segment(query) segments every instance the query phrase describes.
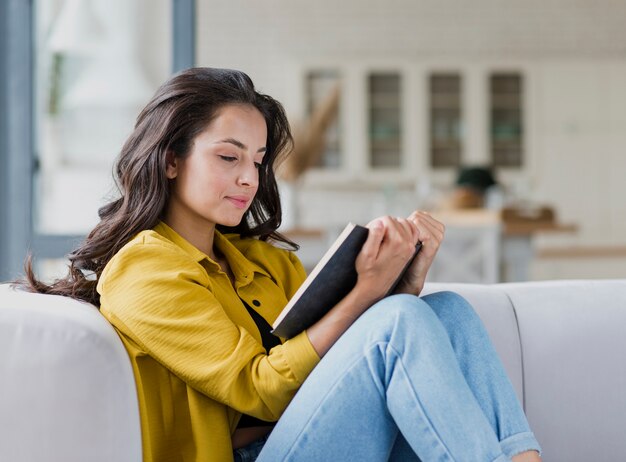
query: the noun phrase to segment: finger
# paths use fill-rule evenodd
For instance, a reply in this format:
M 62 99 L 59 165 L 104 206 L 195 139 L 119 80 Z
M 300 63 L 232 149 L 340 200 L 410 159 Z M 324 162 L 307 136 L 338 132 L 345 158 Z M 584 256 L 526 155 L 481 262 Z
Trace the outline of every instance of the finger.
M 445 230 L 445 226 L 440 222 L 435 219 L 427 213 L 423 212 L 415 212 L 410 215 L 409 219 L 421 230 L 425 228 L 437 239 L 440 241 L 443 240 Z
M 416 245 L 418 241 L 419 237 L 419 231 L 416 225 L 410 219 L 397 218 L 396 220 L 402 229 L 404 233 L 404 240 L 407 240 L 413 244 L 411 245 Z
M 394 246 L 398 246 L 402 245 L 407 242 L 411 242 L 413 239 L 413 232 L 411 227 L 415 225 L 409 224 L 408 220 L 395 217 L 388 217 L 387 231 L 388 239 Z
M 430 239 L 438 244 L 440 244 L 443 239 L 444 233 L 436 224 L 431 221 L 425 220 L 420 221 L 421 230 L 429 234 Z
M 419 241 L 419 230 L 416 224 L 409 220 L 406 221 L 410 224 L 411 231 L 411 235 L 412 239 L 411 241 L 413 245 L 416 245 Z
M 369 230 L 370 229 L 378 223 L 379 224 L 381 224 L 384 217 L 377 217 L 369 222 L 366 226 Z
M 445 231 L 445 225 L 437 220 L 433 217 L 428 212 L 418 211 L 416 214 L 416 216 L 425 221 L 431 224 L 436 228 L 442 233 Z
M 408 258 L 415 254 L 415 246 L 418 241 L 418 231 L 416 226 L 412 222 L 407 219 L 401 218 L 393 218 L 395 234 L 395 239 L 393 243 L 393 251 L 395 255 L 401 258 Z
M 417 210 L 410 214 L 409 219 L 417 222 L 422 221 L 426 221 L 430 223 L 438 229 L 443 233 L 445 230 L 445 225 L 439 221 L 434 218 L 430 213 L 421 211 L 422 210 Z
M 378 255 L 380 247 L 385 235 L 385 227 L 381 219 L 376 219 L 365 225 L 369 230 L 367 238 L 361 250 L 361 253 L 369 258 L 376 259 Z
M 385 229 L 385 236 L 387 240 L 398 240 L 399 226 L 396 219 L 390 216 L 384 216 L 380 218 L 380 219 Z

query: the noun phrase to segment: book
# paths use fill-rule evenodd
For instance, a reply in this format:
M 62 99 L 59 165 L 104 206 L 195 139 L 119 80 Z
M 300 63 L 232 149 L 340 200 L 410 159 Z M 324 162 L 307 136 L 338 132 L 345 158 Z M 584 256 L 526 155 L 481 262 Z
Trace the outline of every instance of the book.
M 291 338 L 312 325 L 320 319 L 352 290 L 357 283 L 356 259 L 367 238 L 369 230 L 363 226 L 349 223 L 321 259 L 282 311 L 273 324 L 273 335 L 285 338 Z M 413 258 L 407 264 L 386 295 L 393 292 Z M 422 244 L 417 244 L 413 259 L 418 252 Z

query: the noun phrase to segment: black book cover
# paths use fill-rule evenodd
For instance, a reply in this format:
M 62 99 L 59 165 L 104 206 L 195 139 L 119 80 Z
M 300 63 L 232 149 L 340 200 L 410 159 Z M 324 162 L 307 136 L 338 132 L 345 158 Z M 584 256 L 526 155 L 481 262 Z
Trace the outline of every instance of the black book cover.
M 273 334 L 285 338 L 291 338 L 312 325 L 320 319 L 350 292 L 357 282 L 357 274 L 355 266 L 356 259 L 367 238 L 369 230 L 365 227 L 349 223 L 300 287 L 273 324 Z M 410 260 L 389 291 L 391 293 L 399 282 L 406 268 L 410 265 Z M 415 255 L 421 246 L 417 245 Z
M 360 225 L 348 224 L 341 234 L 315 267 L 292 298 L 276 320 L 273 326 L 273 334 L 285 338 L 291 338 L 316 322 L 350 292 L 357 282 L 357 274 L 355 266 L 356 258 L 367 238 L 369 229 Z

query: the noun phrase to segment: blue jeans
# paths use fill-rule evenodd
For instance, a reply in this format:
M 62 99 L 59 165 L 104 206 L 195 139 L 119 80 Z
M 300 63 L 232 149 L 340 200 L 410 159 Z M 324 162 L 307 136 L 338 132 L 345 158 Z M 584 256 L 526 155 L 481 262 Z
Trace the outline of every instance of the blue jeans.
M 241 448 L 235 449 L 233 453 L 234 462 L 254 462 L 257 458 L 263 447 L 269 435 L 266 435 L 251 443 Z
M 395 295 L 382 300 L 363 314 L 329 351 L 302 386 L 272 432 L 258 458 L 258 462 L 351 460 L 368 461 L 458 461 L 503 462 L 526 450 L 540 450 L 509 380 L 481 322 L 470 305 L 459 295 L 449 292 L 441 292 L 420 298 L 408 295 Z

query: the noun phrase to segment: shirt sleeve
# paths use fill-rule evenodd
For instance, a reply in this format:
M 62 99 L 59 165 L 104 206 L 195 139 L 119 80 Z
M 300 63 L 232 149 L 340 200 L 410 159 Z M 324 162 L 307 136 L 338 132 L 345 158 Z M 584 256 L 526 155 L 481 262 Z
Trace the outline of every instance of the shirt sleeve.
M 233 322 L 211 290 L 211 280 L 202 266 L 176 247 L 152 243 L 140 243 L 120 251 L 111 261 L 101 276 L 98 287 L 101 297 L 102 312 L 122 334 L 132 338 L 144 351 L 192 387 L 209 397 L 238 411 L 269 421 L 277 420 L 299 387 L 320 359 L 304 332 L 267 352 L 245 329 Z

